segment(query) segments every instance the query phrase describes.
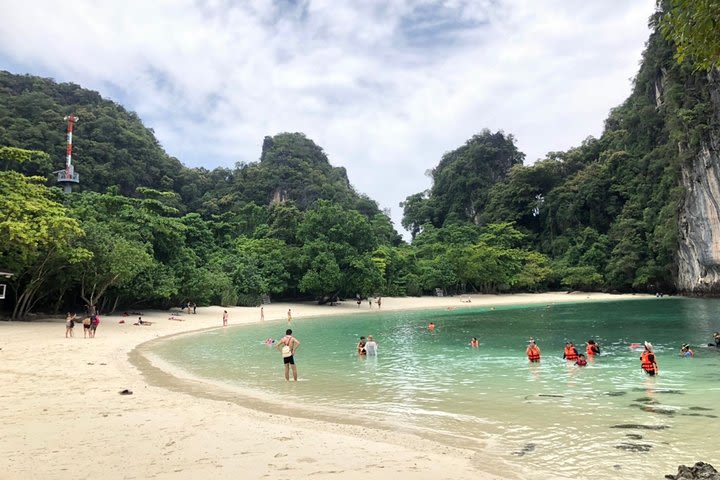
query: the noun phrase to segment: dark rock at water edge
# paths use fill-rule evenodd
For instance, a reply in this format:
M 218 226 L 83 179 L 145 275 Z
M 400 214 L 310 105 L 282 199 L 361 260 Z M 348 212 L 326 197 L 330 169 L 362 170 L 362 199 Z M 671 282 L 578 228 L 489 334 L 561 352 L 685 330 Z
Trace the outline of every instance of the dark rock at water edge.
M 712 465 L 702 462 L 698 462 L 692 467 L 688 467 L 684 465 L 680 465 L 678 468 L 678 473 L 675 475 L 669 474 L 665 476 L 666 479 L 675 480 L 720 480 L 720 474 Z

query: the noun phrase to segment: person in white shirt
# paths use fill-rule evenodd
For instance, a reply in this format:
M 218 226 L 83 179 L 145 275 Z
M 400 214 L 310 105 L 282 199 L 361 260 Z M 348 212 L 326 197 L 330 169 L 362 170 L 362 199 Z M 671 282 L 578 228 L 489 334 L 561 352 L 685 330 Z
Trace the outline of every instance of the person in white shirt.
M 365 344 L 365 348 L 366 354 L 369 356 L 378 354 L 377 353 L 377 344 L 374 340 L 372 335 L 369 335 Z

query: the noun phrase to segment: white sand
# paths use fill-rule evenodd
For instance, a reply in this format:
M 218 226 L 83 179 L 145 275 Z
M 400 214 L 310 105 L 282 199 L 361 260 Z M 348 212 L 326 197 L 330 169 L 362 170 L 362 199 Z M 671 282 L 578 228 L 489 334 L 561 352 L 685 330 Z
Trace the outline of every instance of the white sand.
M 73 339 L 64 339 L 64 319 L 28 322 L 0 322 L 0 479 L 169 478 L 253 479 L 266 477 L 276 479 L 315 478 L 319 479 L 402 478 L 435 479 L 480 478 L 521 478 L 518 473 L 508 472 L 487 452 L 452 448 L 408 433 L 373 428 L 374 418 L 363 425 L 339 424 L 316 419 L 296 418 L 258 411 L 233 401 L 217 400 L 154 385 L 128 359 L 128 353 L 142 343 L 162 336 L 221 325 L 223 307 L 200 307 L 195 315 L 182 315 L 183 321 L 168 321 L 168 312 L 146 312 L 142 319 L 154 322 L 151 326 L 133 326 L 136 316 L 127 317 L 120 325 L 121 316 L 103 316 L 95 339 L 84 339 L 82 325 L 75 326 Z M 644 296 L 550 293 L 534 294 L 471 296 L 472 303 L 463 303 L 464 297 L 383 298 L 382 310 L 521 304 L 544 304 L 637 298 Z M 286 318 L 288 308 L 292 308 L 294 319 L 369 311 L 367 301 L 358 309 L 356 303 L 349 301 L 333 307 L 310 304 L 273 304 L 264 307 L 266 320 Z M 259 308 L 229 308 L 230 325 L 259 321 Z M 123 396 L 117 392 L 127 388 L 135 394 Z

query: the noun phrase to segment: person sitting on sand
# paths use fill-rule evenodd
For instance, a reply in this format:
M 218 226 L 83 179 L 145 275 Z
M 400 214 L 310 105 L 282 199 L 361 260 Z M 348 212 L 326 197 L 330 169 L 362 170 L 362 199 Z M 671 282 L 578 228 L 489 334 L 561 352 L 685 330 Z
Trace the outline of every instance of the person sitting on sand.
M 694 356 L 694 352 L 690 347 L 688 344 L 683 344 L 681 348 L 680 355 L 681 357 L 686 358 L 693 358 Z
M 142 317 L 138 317 L 138 322 L 133 324 L 134 325 L 144 326 L 148 326 L 152 325 L 152 322 L 142 320 Z
M 374 340 L 373 336 L 369 335 L 365 344 L 365 350 L 367 355 L 370 356 L 375 356 L 377 353 L 377 344 Z
M 479 342 L 477 338 L 473 336 L 470 342 L 470 346 L 473 348 L 478 348 L 479 346 Z

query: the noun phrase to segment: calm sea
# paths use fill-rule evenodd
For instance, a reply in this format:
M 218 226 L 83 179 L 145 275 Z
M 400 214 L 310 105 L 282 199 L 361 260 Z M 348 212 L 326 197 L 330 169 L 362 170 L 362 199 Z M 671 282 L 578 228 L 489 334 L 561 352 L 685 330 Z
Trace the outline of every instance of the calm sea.
M 296 357 L 301 382 L 289 385 L 283 380 L 281 354 L 263 343 L 268 338 L 281 339 L 288 324 L 284 321 L 221 329 L 169 339 L 152 351 L 163 359 L 195 376 L 226 384 L 230 388 L 257 392 L 289 402 L 338 413 L 339 422 L 344 412 L 367 425 L 406 429 L 462 446 L 489 451 L 515 472 L 556 472 L 558 476 L 586 478 L 660 478 L 675 471 L 678 464 L 702 460 L 720 466 L 720 455 L 715 438 L 720 432 L 720 352 L 708 346 L 713 331 L 720 330 L 720 300 L 665 298 L 657 299 L 516 308 L 474 308 L 434 311 L 381 312 L 376 309 L 365 314 L 294 321 L 291 326 L 301 345 Z M 590 337 L 599 343 L 603 353 L 581 369 L 562 359 L 564 342 L 573 341 L 582 352 Z M 629 347 L 647 340 L 654 345 L 661 375 L 650 379 L 640 370 L 639 351 Z M 360 335 L 373 335 L 379 346 L 377 358 L 362 358 L 355 351 Z M 530 365 L 524 354 L 529 336 L 535 337 L 542 351 L 541 363 Z M 695 359 L 682 359 L 678 354 L 681 344 L 688 343 L 695 349 Z M 480 340 L 480 348 L 469 348 L 473 335 Z M 438 325 L 433 332 L 426 327 L 431 321 Z

